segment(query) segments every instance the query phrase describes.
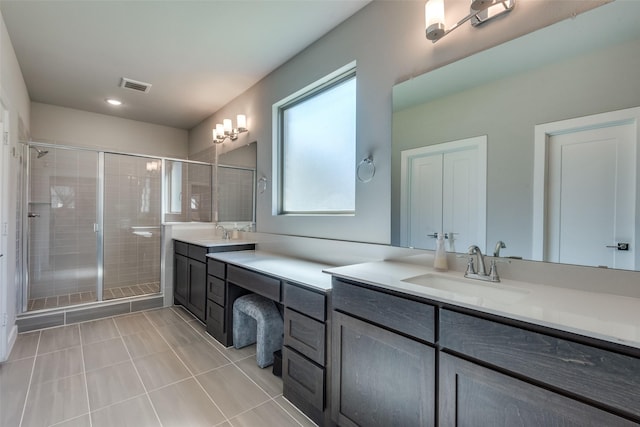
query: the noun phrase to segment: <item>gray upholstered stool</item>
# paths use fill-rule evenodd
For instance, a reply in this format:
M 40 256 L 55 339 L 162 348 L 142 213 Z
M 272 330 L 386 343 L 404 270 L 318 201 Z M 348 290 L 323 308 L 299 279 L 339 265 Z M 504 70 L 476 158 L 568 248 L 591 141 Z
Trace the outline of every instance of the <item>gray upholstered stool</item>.
M 284 323 L 279 311 L 274 302 L 257 294 L 249 294 L 236 299 L 233 306 L 233 337 L 234 347 L 238 349 L 256 343 L 256 362 L 262 368 L 273 364 L 273 353 L 282 347 L 283 341 Z

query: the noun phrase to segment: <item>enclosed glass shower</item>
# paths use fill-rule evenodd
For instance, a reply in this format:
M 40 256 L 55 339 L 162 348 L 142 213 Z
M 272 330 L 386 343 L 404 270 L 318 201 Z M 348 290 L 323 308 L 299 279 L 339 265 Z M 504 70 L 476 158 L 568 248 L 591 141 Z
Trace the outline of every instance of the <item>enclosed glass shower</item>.
M 26 210 L 27 223 L 25 229 L 27 244 L 25 258 L 25 285 L 23 289 L 23 312 L 160 292 L 160 264 L 162 201 L 162 159 L 133 155 L 100 152 L 89 150 L 32 145 L 26 148 L 29 152 L 25 183 L 27 195 Z

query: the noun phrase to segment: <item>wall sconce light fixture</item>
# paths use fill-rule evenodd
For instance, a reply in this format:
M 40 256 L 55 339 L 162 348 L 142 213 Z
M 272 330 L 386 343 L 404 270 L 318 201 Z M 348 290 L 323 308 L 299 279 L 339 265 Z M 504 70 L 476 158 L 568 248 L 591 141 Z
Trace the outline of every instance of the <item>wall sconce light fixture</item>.
M 233 128 L 231 119 L 224 119 L 222 124 L 216 124 L 216 128 L 212 130 L 213 138 L 213 143 L 218 144 L 224 142 L 227 138 L 233 141 L 237 139 L 239 134 L 248 131 L 246 121 L 246 115 L 237 115 L 237 127 Z
M 472 26 L 477 26 L 497 17 L 509 12 L 514 8 L 516 0 L 471 0 L 470 13 L 459 21 L 449 29 L 445 29 L 444 8 L 444 0 L 427 0 L 425 4 L 425 12 L 426 38 L 434 43 L 457 28 L 464 23 L 470 20 Z

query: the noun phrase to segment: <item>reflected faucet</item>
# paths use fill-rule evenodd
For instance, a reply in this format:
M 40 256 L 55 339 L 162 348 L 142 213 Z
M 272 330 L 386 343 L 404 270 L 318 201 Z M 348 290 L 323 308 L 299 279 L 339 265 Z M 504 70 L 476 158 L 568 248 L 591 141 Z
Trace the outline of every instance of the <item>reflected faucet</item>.
M 499 240 L 496 244 L 493 256 L 497 258 L 498 257 L 500 257 L 500 250 L 507 247 L 503 241 Z
M 489 274 L 486 273 L 486 269 L 484 261 L 484 257 L 479 247 L 475 245 L 469 246 L 468 253 L 469 257 L 466 271 L 464 277 L 486 281 L 496 282 L 500 282 L 496 267 L 496 261 L 492 260 Z M 478 271 L 476 271 L 474 264 L 473 255 L 477 256 Z
M 223 238 L 224 240 L 228 240 L 229 238 L 229 233 L 222 225 L 218 224 L 217 224 L 215 228 L 216 232 L 219 229 L 221 229 L 223 234 Z

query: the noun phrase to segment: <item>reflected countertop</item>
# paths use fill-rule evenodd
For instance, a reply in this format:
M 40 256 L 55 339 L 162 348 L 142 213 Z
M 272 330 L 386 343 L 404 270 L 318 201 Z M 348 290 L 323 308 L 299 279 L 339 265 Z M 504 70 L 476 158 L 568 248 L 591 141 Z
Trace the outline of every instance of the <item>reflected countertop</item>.
M 260 273 L 267 274 L 281 279 L 295 282 L 325 292 L 331 289 L 331 275 L 322 272 L 324 270 L 333 267 L 328 265 L 271 253 L 262 251 L 237 251 L 233 252 L 220 252 L 207 254 L 207 257 L 238 266 Z
M 211 238 L 190 238 L 174 237 L 174 240 L 205 247 L 231 246 L 236 245 L 256 244 L 257 242 L 255 240 L 245 239 L 225 239 L 213 237 Z
M 461 272 L 438 273 L 428 266 L 426 258 L 424 264 L 399 260 L 373 262 L 326 269 L 324 271 L 337 277 L 449 304 L 552 328 L 631 347 L 640 348 L 640 299 L 604 293 L 587 291 L 509 280 L 493 283 L 464 278 Z

